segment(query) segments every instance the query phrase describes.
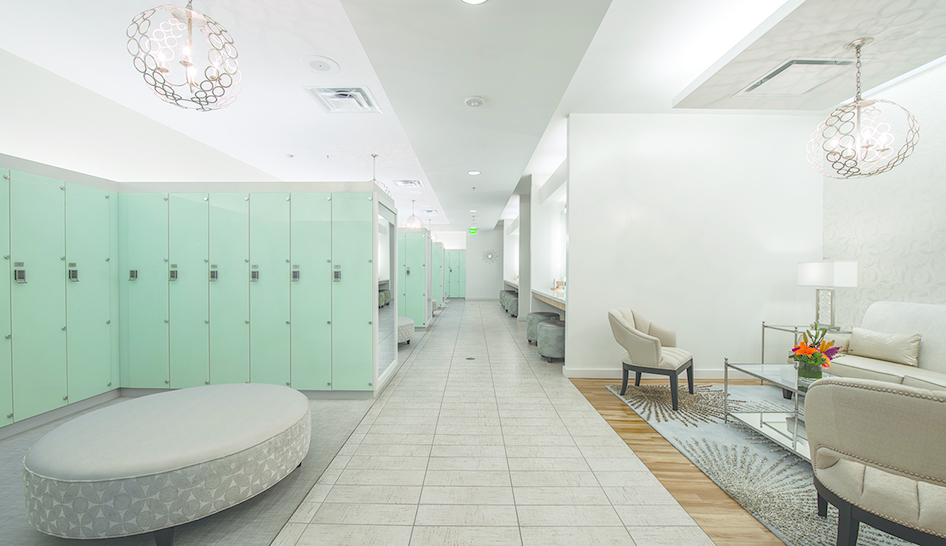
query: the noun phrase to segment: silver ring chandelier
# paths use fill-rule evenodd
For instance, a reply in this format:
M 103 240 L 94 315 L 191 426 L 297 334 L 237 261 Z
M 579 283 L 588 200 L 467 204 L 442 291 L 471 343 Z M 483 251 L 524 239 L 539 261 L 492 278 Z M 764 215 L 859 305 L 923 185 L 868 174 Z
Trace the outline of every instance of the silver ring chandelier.
M 221 25 L 203 13 L 192 9 L 192 1 L 188 1 L 186 8 L 167 4 L 143 12 L 134 17 L 127 30 L 127 50 L 134 58 L 135 68 L 158 97 L 181 108 L 202 111 L 222 109 L 234 101 L 240 89 L 241 76 L 237 61 L 237 51 L 229 32 Z
M 863 178 L 887 172 L 899 165 L 912 154 L 918 141 L 918 123 L 910 112 L 893 102 L 879 99 L 861 99 L 861 48 L 874 40 L 868 37 L 859 39 L 845 45 L 845 49 L 854 49 L 856 53 L 856 93 L 855 100 L 836 109 L 821 123 L 812 135 L 807 147 L 807 157 L 812 166 L 822 175 L 840 179 Z

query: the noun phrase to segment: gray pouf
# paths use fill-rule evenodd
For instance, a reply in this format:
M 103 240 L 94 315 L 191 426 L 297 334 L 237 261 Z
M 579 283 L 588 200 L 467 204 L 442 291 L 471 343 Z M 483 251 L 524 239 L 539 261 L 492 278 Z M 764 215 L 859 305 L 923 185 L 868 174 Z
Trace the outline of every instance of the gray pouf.
M 389 290 L 384 290 L 381 292 L 383 296 L 383 305 L 387 305 L 391 303 L 391 291 Z
M 398 317 L 397 338 L 397 343 L 410 343 L 414 331 L 415 325 L 413 319 L 406 317 Z
M 565 354 L 565 322 L 560 320 L 555 321 L 550 321 L 540 322 L 537 327 L 537 350 L 539 355 L 546 358 L 551 362 L 553 358 L 564 358 Z
M 537 328 L 539 323 L 547 321 L 557 321 L 561 318 L 558 313 L 550 312 L 531 312 L 527 317 L 527 339 L 530 344 L 534 342 L 538 339 L 538 335 Z
M 517 317 L 519 313 L 519 303 L 518 296 L 514 298 L 510 298 L 509 303 L 507 310 L 512 317 Z

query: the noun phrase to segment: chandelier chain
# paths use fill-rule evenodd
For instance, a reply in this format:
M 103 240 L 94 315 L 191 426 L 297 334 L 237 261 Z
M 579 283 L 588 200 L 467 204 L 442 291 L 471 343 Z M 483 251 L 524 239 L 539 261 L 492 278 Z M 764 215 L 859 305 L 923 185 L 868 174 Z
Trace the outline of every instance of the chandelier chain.
M 856 58 L 856 100 L 860 102 L 861 98 L 861 45 L 857 45 L 855 48 Z

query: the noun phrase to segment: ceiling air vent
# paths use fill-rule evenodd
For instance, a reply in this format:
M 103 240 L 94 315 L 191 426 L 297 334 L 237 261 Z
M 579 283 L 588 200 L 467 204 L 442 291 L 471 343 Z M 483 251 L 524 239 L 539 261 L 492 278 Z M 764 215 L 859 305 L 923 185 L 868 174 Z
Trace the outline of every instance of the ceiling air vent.
M 382 113 L 368 89 L 359 87 L 333 88 L 305 87 L 306 91 L 312 95 L 328 113 Z
M 852 65 L 854 61 L 833 59 L 825 60 L 801 59 L 791 59 L 781 64 L 736 94 L 748 96 L 801 96 L 837 77 L 848 72 L 847 66 Z
M 421 180 L 394 180 L 395 184 L 400 187 L 411 188 L 417 188 L 422 186 Z

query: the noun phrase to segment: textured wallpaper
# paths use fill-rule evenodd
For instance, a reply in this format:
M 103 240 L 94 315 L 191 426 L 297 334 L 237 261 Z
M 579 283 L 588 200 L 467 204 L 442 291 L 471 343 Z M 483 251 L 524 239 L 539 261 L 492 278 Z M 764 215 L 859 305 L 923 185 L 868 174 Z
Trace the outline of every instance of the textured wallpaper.
M 920 125 L 920 141 L 913 155 L 902 164 L 888 173 L 866 179 L 845 181 L 824 178 L 824 231 L 823 250 L 825 259 L 859 261 L 858 288 L 836 289 L 836 322 L 844 328 L 859 324 L 869 304 L 880 300 L 946 304 L 946 101 L 942 100 L 942 89 L 946 88 L 946 63 L 941 65 L 871 97 L 892 100 L 914 113 Z

